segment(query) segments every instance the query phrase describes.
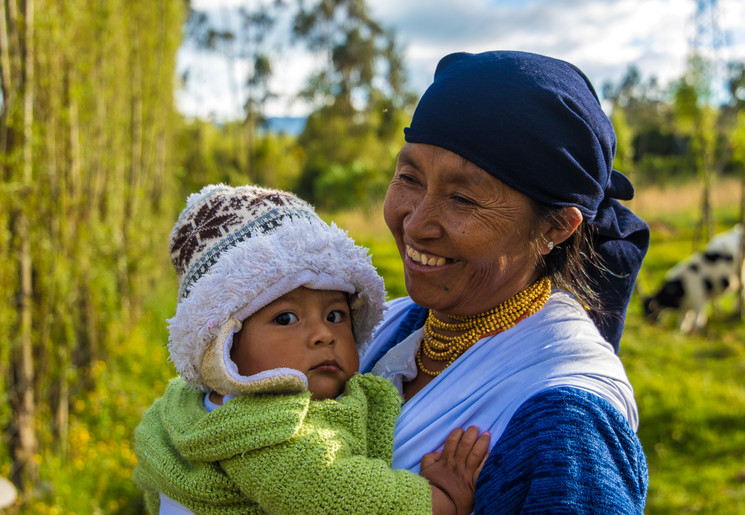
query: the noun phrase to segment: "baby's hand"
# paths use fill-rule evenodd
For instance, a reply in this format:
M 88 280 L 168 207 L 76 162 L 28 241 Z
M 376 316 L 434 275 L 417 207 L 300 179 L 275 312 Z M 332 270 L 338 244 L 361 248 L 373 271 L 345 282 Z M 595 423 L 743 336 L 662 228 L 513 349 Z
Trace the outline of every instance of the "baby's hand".
M 433 488 L 433 513 L 443 513 L 470 514 L 474 506 L 475 485 L 479 474 L 487 457 L 490 440 L 490 434 L 486 431 L 479 436 L 477 427 L 471 425 L 466 432 L 459 428 L 454 429 L 446 439 L 443 450 L 427 454 L 422 458 L 420 474 L 428 480 Z

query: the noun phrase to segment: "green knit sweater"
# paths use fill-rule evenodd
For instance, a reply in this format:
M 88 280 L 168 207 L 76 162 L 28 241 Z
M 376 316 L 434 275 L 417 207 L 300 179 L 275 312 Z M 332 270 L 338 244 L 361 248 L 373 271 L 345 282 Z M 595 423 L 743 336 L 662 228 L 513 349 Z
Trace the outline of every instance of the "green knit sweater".
M 431 496 L 429 484 L 424 478 L 408 471 L 391 469 L 394 425 L 400 409 L 400 396 L 389 382 L 368 374 L 358 374 L 348 382 L 344 395 L 335 400 L 311 401 L 309 392 L 294 394 L 260 394 L 237 397 L 210 413 L 203 406 L 204 393 L 194 389 L 178 378 L 170 382 L 164 395 L 152 405 L 135 431 L 135 449 L 138 459 L 133 478 L 144 491 L 147 506 L 151 513 L 159 512 L 159 491 L 197 513 L 217 514 L 234 513 L 431 513 Z

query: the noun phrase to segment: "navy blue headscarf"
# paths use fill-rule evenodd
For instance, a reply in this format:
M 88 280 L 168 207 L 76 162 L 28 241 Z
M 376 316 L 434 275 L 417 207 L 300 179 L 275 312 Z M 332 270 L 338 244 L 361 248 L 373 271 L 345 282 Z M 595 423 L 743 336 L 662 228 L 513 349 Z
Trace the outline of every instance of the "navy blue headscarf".
M 433 82 L 420 100 L 410 126 L 404 130 L 406 142 L 435 145 L 458 154 L 508 185 L 538 202 L 552 206 L 574 206 L 582 212 L 584 219 L 597 228 L 595 248 L 603 260 L 604 269 L 587 270 L 603 302 L 605 316 L 592 315 L 604 337 L 618 350 L 627 308 L 640 267 L 649 245 L 648 225 L 615 199 L 630 200 L 634 193 L 633 185 L 625 176 L 612 168 L 616 147 L 615 133 L 611 122 L 603 111 L 590 81 L 579 69 L 567 62 L 536 54 L 510 51 L 495 51 L 478 54 L 458 53 L 445 56 L 438 65 Z

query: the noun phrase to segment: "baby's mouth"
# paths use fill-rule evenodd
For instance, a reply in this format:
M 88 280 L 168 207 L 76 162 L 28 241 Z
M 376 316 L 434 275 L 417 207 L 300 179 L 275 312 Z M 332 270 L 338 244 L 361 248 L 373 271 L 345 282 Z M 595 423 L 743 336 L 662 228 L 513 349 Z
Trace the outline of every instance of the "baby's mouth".
M 406 245 L 406 254 L 414 261 L 423 265 L 428 266 L 442 266 L 446 264 L 448 260 L 444 257 L 426 254 L 418 251 L 414 249 L 408 245 Z
M 315 371 L 328 372 L 337 372 L 341 369 L 336 360 L 330 359 L 324 361 L 317 365 L 309 369 Z

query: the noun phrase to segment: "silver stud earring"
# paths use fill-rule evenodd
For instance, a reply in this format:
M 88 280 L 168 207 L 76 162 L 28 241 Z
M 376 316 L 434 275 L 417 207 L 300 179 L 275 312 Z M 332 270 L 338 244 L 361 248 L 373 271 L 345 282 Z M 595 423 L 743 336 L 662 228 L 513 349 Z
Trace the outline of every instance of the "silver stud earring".
M 548 241 L 546 245 L 549 251 L 550 251 L 554 248 L 554 244 L 553 241 Z

